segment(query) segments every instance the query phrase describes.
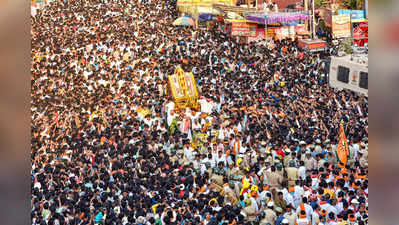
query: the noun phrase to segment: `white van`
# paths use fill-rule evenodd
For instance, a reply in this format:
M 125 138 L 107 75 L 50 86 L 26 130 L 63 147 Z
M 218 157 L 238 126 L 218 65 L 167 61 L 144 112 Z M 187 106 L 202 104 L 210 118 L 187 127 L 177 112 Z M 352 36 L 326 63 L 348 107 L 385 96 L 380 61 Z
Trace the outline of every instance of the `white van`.
M 343 89 L 343 88 L 351 90 L 355 92 L 361 93 L 368 96 L 368 60 L 367 55 L 354 56 L 349 55 L 341 57 L 331 57 L 329 77 L 329 85 L 334 88 Z

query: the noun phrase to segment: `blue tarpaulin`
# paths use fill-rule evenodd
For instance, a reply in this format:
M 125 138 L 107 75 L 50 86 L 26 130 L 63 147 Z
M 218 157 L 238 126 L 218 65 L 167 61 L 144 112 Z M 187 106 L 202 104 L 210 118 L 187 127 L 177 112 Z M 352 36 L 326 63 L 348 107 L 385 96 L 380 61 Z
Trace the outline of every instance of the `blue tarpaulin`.
M 199 17 L 200 20 L 204 20 L 209 21 L 213 19 L 213 15 L 211 14 L 200 14 Z

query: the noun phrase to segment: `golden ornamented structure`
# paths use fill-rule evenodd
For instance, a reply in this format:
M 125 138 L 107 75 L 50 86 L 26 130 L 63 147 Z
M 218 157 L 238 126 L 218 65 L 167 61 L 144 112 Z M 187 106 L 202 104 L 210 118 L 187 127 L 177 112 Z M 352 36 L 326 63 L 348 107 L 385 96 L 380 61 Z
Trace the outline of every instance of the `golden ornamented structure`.
M 181 109 L 188 107 L 192 108 L 197 110 L 199 106 L 198 103 L 198 93 L 193 73 L 184 72 L 182 68 L 179 65 L 175 70 L 174 74 L 169 77 L 169 83 L 172 95 L 173 95 L 174 101 L 177 107 Z

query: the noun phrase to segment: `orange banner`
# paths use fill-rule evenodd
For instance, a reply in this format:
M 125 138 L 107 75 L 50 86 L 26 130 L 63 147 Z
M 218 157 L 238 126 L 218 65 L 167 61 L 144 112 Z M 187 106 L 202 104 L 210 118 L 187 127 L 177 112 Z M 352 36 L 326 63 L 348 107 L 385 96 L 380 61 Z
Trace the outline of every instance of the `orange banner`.
M 341 123 L 339 130 L 339 140 L 336 152 L 338 158 L 340 162 L 344 165 L 346 165 L 348 159 L 349 153 L 348 145 L 347 140 L 345 134 L 343 125 Z

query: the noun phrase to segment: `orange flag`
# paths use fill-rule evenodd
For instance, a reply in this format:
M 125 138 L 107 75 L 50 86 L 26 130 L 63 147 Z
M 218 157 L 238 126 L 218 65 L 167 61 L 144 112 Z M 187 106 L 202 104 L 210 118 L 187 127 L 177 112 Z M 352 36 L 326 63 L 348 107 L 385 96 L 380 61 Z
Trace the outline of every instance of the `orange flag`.
M 336 151 L 337 157 L 342 164 L 345 165 L 346 165 L 349 156 L 349 152 L 347 140 L 345 135 L 344 130 L 343 124 L 341 124 L 339 130 L 339 140 L 338 145 Z

